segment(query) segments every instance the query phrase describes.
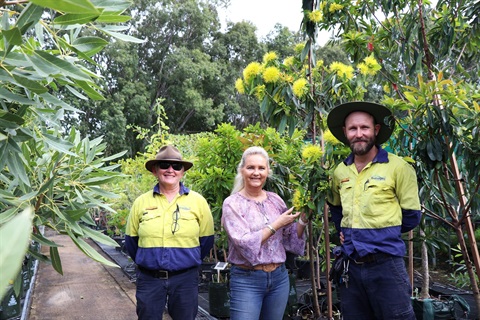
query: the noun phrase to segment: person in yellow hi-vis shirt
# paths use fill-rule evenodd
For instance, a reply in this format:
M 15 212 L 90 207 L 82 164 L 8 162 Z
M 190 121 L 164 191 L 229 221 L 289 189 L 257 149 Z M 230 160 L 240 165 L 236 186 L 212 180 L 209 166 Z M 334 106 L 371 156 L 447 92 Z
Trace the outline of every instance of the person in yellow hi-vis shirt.
M 334 171 L 332 182 L 332 197 L 328 200 L 332 219 L 340 235 L 341 246 L 345 259 L 336 279 L 340 295 L 342 315 L 344 320 L 370 320 L 374 319 L 403 320 L 414 320 L 415 316 L 411 301 L 411 288 L 403 257 L 406 252 L 406 246 L 400 234 L 410 231 L 419 224 L 421 215 L 416 174 L 414 168 L 401 158 L 382 149 L 380 145 L 388 140 L 393 131 L 395 122 L 391 111 L 383 105 L 367 102 L 350 102 L 338 106 L 331 110 L 327 119 L 328 126 L 333 135 L 342 142 L 349 146 L 352 152 Z
M 193 163 L 183 160 L 180 151 L 172 145 L 162 146 L 155 158 L 146 162 L 145 167 L 159 180 L 154 188 L 138 197 L 134 202 L 129 215 L 126 228 L 125 248 L 138 267 L 136 284 L 137 314 L 140 320 L 162 319 L 166 302 L 169 315 L 175 320 L 194 320 L 198 310 L 198 269 L 204 257 L 210 252 L 214 242 L 214 224 L 210 208 L 204 197 L 198 193 L 189 189 L 180 181 L 186 171 L 192 167 Z

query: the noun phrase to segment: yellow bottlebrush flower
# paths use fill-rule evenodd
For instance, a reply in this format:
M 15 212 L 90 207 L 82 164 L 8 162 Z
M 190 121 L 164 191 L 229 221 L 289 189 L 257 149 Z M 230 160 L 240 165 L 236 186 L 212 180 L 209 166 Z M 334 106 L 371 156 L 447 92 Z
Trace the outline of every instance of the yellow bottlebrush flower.
M 368 66 L 364 63 L 359 63 L 357 66 L 358 71 L 359 69 L 360 74 L 365 75 L 365 76 L 369 74 L 369 70 Z
M 305 46 L 305 44 L 304 43 L 300 43 L 296 45 L 295 46 L 294 50 L 296 54 L 300 54 L 303 50 Z
M 354 71 L 353 67 L 345 65 L 345 64 L 338 62 L 333 62 L 330 66 L 330 70 L 331 72 L 335 72 L 339 77 L 346 78 L 347 80 L 351 80 L 353 77 L 353 71 Z
M 366 67 L 366 75 L 370 75 L 374 76 L 381 68 L 381 66 L 377 61 L 373 55 L 373 54 L 365 58 L 364 59 L 364 64 Z
M 322 12 L 321 12 L 318 10 L 314 10 L 308 14 L 308 18 L 313 22 L 316 23 L 320 22 L 323 18 Z
M 289 83 L 293 83 L 293 76 L 290 75 L 285 73 L 281 73 L 280 75 L 280 79 L 284 82 Z
M 307 196 L 304 196 L 301 190 L 297 189 L 293 194 L 292 200 L 292 204 L 295 209 L 293 210 L 297 211 L 301 211 L 306 207 L 308 203 L 308 199 L 310 198 L 311 193 L 309 190 L 306 195 Z
M 327 4 L 325 1 L 321 1 L 323 2 L 320 2 L 320 6 L 319 7 L 320 11 L 321 11 L 323 12 Z
M 331 3 L 333 4 L 330 4 L 329 11 L 332 13 L 336 12 L 334 11 L 339 11 L 343 9 L 344 7 L 343 5 L 335 3 Z
M 285 58 L 283 62 L 284 65 L 288 67 L 289 67 L 293 66 L 294 62 L 294 60 L 295 58 L 291 56 L 290 56 L 286 58 Z
M 275 52 L 271 51 L 269 52 L 267 52 L 263 57 L 263 62 L 264 64 L 268 64 L 268 63 L 277 59 L 277 54 Z
M 328 130 L 323 133 L 323 138 L 325 142 L 326 143 L 332 145 L 337 145 L 341 143 L 330 131 L 331 130 Z
M 391 92 L 390 87 L 390 86 L 386 84 L 386 85 L 383 86 L 383 91 L 388 94 L 389 93 Z
M 245 94 L 245 89 L 243 81 L 241 78 L 238 78 L 235 83 L 235 87 L 237 91 L 241 94 Z
M 303 78 L 300 78 L 293 83 L 292 90 L 295 96 L 299 98 L 301 98 L 305 96 L 308 91 L 308 85 L 307 87 L 308 82 L 307 79 Z
M 246 83 L 248 83 L 256 76 L 261 73 L 262 69 L 260 63 L 256 62 L 251 62 L 243 71 L 243 77 Z
M 274 67 L 268 67 L 264 70 L 263 74 L 263 78 L 266 83 L 274 83 L 278 80 L 280 76 L 280 72 L 278 68 Z
M 318 162 L 321 158 L 323 154 L 323 152 L 320 147 L 319 145 L 308 145 L 303 148 L 302 155 L 302 159 L 303 159 L 308 163 Z
M 255 88 L 255 94 L 256 98 L 260 101 L 262 101 L 265 95 L 265 85 L 260 85 Z

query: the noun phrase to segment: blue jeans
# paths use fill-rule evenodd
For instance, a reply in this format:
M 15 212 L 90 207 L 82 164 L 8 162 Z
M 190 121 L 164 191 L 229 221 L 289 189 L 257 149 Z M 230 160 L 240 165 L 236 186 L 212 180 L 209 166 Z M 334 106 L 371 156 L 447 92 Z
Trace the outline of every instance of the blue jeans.
M 138 319 L 143 320 L 162 320 L 165 306 L 168 302 L 168 312 L 173 320 L 195 320 L 198 310 L 198 268 L 193 268 L 183 273 L 173 276 L 168 279 L 159 279 L 139 271 L 137 274 L 136 286 L 137 312 Z
M 289 279 L 287 270 L 284 264 L 272 272 L 266 272 L 259 270 L 248 270 L 233 266 L 231 267 L 230 291 L 231 295 L 230 306 L 230 320 L 254 320 L 258 319 L 267 320 L 282 320 L 288 299 L 289 289 Z
M 359 264 L 356 264 L 353 260 L 349 260 L 348 274 L 349 276 L 348 289 L 343 282 L 339 287 L 342 315 L 344 320 L 415 320 L 416 318 L 413 309 L 411 299 L 411 288 L 403 257 L 385 256 L 375 262 Z

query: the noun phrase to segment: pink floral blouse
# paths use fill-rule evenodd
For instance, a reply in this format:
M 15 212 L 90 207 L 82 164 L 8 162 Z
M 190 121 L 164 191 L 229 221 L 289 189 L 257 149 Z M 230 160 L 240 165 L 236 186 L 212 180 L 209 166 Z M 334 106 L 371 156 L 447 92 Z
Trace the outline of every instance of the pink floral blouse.
M 287 210 L 285 202 L 276 194 L 272 192 L 267 192 L 267 198 L 262 202 L 258 202 L 246 198 L 239 193 L 234 194 L 225 199 L 223 205 L 222 220 L 222 224 L 226 231 L 229 245 L 228 252 L 228 261 L 232 264 L 241 264 L 251 266 L 262 264 L 275 263 L 283 263 L 286 259 L 286 251 L 299 255 L 303 255 L 305 247 L 305 235 L 298 239 L 296 222 L 279 230 L 262 244 L 262 231 L 267 225 L 272 223 L 277 217 Z

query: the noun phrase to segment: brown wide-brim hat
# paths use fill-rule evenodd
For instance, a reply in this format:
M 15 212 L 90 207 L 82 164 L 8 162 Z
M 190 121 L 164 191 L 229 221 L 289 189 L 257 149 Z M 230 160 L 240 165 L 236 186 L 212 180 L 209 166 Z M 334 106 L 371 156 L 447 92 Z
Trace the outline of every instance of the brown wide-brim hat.
M 160 148 L 155 158 L 155 159 L 147 161 L 145 164 L 145 168 L 150 171 L 153 172 L 152 170 L 155 164 L 159 162 L 163 162 L 182 163 L 185 171 L 189 170 L 193 165 L 193 163 L 188 161 L 183 160 L 181 154 L 177 148 L 171 145 L 167 145 Z
M 393 132 L 395 125 L 395 123 L 392 112 L 386 107 L 377 103 L 356 101 L 358 102 L 350 102 L 339 105 L 330 111 L 327 118 L 327 125 L 333 135 L 340 141 L 347 145 L 350 145 L 344 133 L 343 128 L 345 125 L 345 119 L 351 112 L 360 111 L 368 113 L 374 117 L 376 123 L 381 125 L 378 135 L 376 137 L 376 143 L 379 145 L 387 141 Z

